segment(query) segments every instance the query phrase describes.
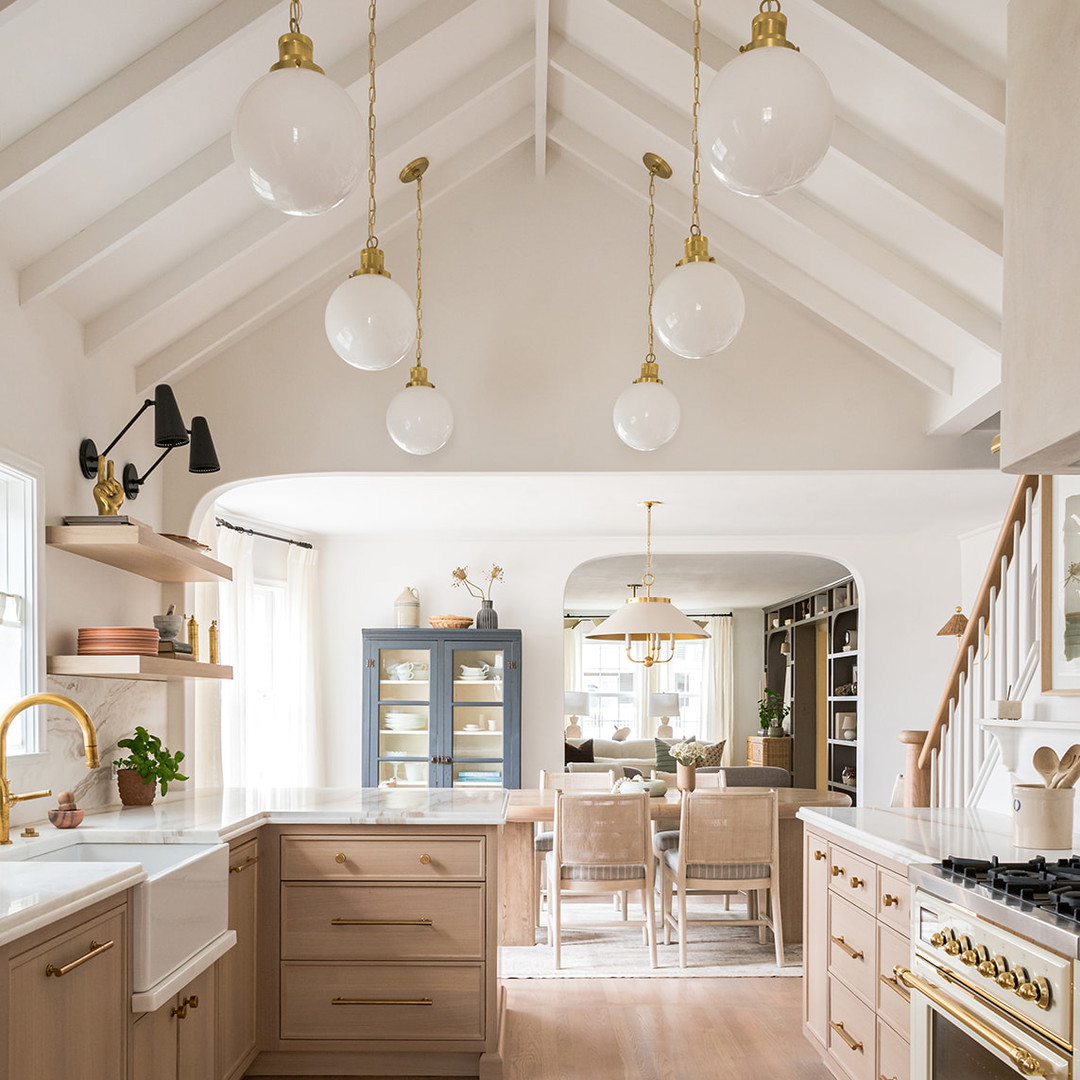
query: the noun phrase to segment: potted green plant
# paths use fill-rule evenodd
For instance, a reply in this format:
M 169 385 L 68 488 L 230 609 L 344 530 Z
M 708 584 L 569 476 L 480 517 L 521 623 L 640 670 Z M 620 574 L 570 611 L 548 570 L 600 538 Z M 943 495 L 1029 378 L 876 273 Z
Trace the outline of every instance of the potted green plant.
M 784 703 L 780 694 L 770 688 L 765 688 L 762 698 L 758 700 L 759 712 L 759 720 L 763 735 L 774 737 L 784 735 L 782 721 L 790 712 L 790 706 Z
M 129 751 L 128 756 L 115 761 L 120 798 L 124 805 L 150 805 L 154 799 L 159 781 L 162 795 L 167 793 L 169 783 L 188 780 L 187 776 L 179 772 L 179 765 L 185 756 L 184 751 L 171 752 L 163 746 L 160 737 L 150 734 L 143 726 L 138 726 L 132 736 L 118 741 L 117 746 Z

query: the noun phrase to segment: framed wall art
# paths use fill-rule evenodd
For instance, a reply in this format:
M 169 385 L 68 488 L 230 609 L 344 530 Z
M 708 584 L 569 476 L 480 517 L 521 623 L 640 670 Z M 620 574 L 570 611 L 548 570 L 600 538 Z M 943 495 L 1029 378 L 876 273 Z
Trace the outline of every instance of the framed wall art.
M 1042 693 L 1080 696 L 1080 475 L 1042 476 L 1041 621 L 1041 653 Z

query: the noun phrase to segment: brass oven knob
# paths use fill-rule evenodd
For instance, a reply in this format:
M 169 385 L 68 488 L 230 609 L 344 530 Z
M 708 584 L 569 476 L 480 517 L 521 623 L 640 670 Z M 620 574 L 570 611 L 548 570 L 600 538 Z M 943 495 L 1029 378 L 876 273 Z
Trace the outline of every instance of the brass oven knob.
M 981 944 L 972 948 L 964 951 L 960 957 L 962 963 L 966 966 L 977 966 L 982 962 L 988 960 L 989 956 L 987 948 Z
M 1028 976 L 1026 970 L 1022 967 L 1017 967 L 1012 970 L 1008 970 L 1001 973 L 997 976 L 996 981 L 997 985 L 1005 989 L 1017 990 L 1017 988 L 1028 981 Z
M 948 955 L 956 957 L 962 953 L 971 949 L 972 945 L 970 938 L 963 934 L 959 939 L 954 938 L 945 945 L 945 951 Z
M 1023 982 L 1014 992 L 1024 1000 L 1035 1003 L 1041 1009 L 1046 1010 L 1050 1009 L 1050 988 L 1046 979 L 1038 976 L 1035 980 Z
M 952 938 L 953 934 L 950 928 L 946 928 L 942 931 L 938 931 L 932 934 L 930 938 L 930 944 L 936 948 L 943 948 Z
M 978 966 L 977 970 L 983 977 L 996 979 L 1002 974 L 1007 971 L 1007 962 L 1004 956 L 996 953 L 991 959 L 982 961 Z

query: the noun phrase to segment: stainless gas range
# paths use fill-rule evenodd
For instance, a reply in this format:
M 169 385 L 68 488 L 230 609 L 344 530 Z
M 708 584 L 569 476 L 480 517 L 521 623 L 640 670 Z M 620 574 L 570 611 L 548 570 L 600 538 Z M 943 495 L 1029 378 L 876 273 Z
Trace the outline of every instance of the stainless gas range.
M 909 877 L 915 885 L 912 934 L 915 956 L 912 969 L 897 968 L 895 977 L 912 991 L 913 1080 L 1007 1080 L 1018 1075 L 1073 1080 L 1073 1040 L 1078 1027 L 1076 997 L 1080 982 L 1080 859 L 1054 861 L 1038 858 L 1024 864 L 948 858 L 938 865 L 910 867 Z

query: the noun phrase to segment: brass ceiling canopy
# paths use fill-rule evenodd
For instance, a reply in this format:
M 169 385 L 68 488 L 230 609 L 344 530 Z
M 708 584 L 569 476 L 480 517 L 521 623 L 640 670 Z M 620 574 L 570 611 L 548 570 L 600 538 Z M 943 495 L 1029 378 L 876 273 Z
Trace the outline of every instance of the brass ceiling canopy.
M 740 53 L 763 47 L 784 47 L 800 51 L 797 47 L 786 38 L 787 18 L 781 11 L 779 0 L 762 0 L 758 14 L 752 20 L 752 34 L 750 42 L 740 47 Z
M 270 67 L 269 71 L 274 71 L 289 68 L 301 68 L 323 74 L 323 69 L 313 62 L 313 43 L 311 38 L 297 31 L 293 31 L 278 38 L 279 61 Z

